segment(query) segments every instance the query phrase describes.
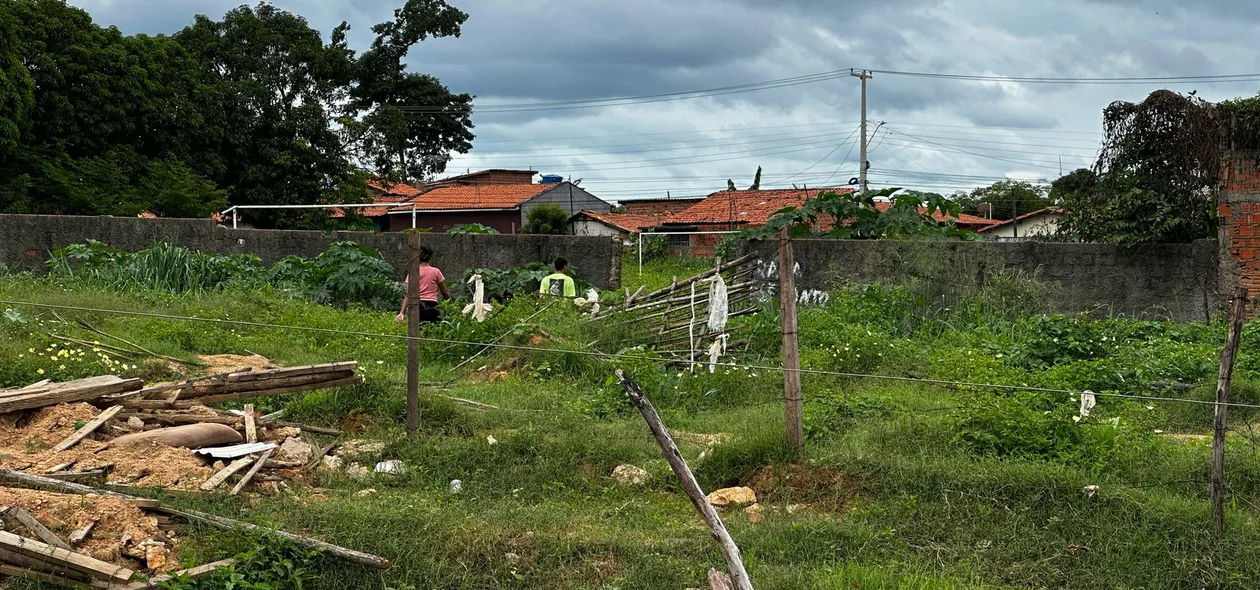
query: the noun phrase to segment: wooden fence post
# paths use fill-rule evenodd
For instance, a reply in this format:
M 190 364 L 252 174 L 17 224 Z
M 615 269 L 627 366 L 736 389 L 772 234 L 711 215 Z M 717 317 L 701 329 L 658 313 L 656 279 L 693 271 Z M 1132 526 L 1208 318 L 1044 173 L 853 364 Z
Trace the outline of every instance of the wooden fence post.
M 787 440 L 788 449 L 793 457 L 799 459 L 804 455 L 802 401 L 796 308 L 796 292 L 794 278 L 795 261 L 791 243 L 786 227 L 779 237 L 778 273 L 780 294 L 780 316 L 783 348 L 782 352 Z
M 1224 532 L 1224 503 L 1225 499 L 1224 474 L 1225 436 L 1228 405 L 1227 405 L 1234 361 L 1239 345 L 1248 295 L 1246 287 L 1239 286 L 1231 301 L 1229 309 L 1229 329 L 1227 343 L 1221 354 L 1215 405 L 1214 410 L 1210 497 L 1215 531 L 1218 535 Z
M 408 341 L 407 348 L 407 404 L 406 429 L 409 434 L 414 434 L 419 428 L 420 411 L 419 404 L 419 343 L 420 327 L 419 272 L 420 236 L 418 232 L 412 231 L 407 236 L 409 255 L 408 261 L 407 314 Z
M 631 401 L 637 407 L 662 450 L 665 458 L 676 476 L 685 492 L 710 529 L 711 537 L 718 543 L 731 575 L 732 581 L 736 590 L 754 590 L 751 581 L 745 569 L 740 551 L 721 519 L 705 495 L 654 407 L 635 383 L 620 368 L 615 373 Z

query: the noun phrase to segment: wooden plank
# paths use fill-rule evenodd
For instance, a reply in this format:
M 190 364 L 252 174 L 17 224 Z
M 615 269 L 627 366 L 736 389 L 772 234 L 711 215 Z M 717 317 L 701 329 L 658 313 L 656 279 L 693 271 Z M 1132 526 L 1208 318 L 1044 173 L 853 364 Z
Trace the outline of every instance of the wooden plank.
M 188 400 L 198 400 L 207 396 L 260 391 L 275 391 L 338 380 L 354 376 L 355 373 L 353 369 L 339 371 L 271 379 L 253 381 L 241 383 L 231 383 L 218 387 L 195 390 L 186 390 L 181 393 L 181 399 Z
M 236 377 L 231 380 L 232 383 L 240 383 L 277 378 L 284 378 L 355 370 L 358 366 L 357 361 L 345 361 L 341 362 L 328 363 L 294 367 L 288 367 L 258 371 Z
M 313 390 L 352 386 L 363 382 L 363 377 L 355 376 L 327 382 L 314 383 L 306 385 L 274 390 L 232 393 L 220 395 L 206 396 L 196 399 L 201 403 L 209 405 L 223 402 L 301 392 Z
M 37 559 L 51 561 L 65 567 L 88 575 L 94 578 L 128 583 L 135 572 L 125 567 L 101 561 L 97 559 L 4 531 L 0 531 L 0 545 L 14 552 Z
M 72 447 L 94 432 L 106 422 L 114 417 L 123 409 L 122 406 L 116 405 L 105 410 L 95 418 L 76 431 L 66 439 L 59 443 L 54 448 L 54 452 L 59 452 L 64 451 Z
M 98 522 L 95 518 L 85 526 L 71 532 L 68 538 L 69 543 L 73 546 L 78 546 L 84 543 L 90 535 Z
M 154 509 L 160 506 L 160 501 L 146 498 L 131 497 L 126 499 L 128 503 L 137 508 L 143 510 L 147 510 Z
M 231 476 L 253 463 L 256 457 L 251 456 L 247 456 L 232 462 L 215 474 L 200 486 L 201 491 L 210 491 L 216 488 L 227 480 Z
M 1227 423 L 1228 397 L 1231 383 L 1234 361 L 1240 342 L 1242 328 L 1246 319 L 1245 314 L 1248 292 L 1246 286 L 1240 286 L 1232 298 L 1229 313 L 1230 323 L 1226 345 L 1221 352 L 1213 424 L 1214 430 L 1211 457 L 1210 501 L 1213 515 L 1214 531 L 1219 535 L 1224 533 L 1224 510 L 1225 494 L 1224 473 L 1225 435 Z
M 389 560 L 382 557 L 327 543 L 313 538 L 193 510 L 174 510 L 162 505 L 153 510 L 192 521 L 206 523 L 225 530 L 234 530 L 257 531 L 272 534 L 289 540 L 302 547 L 319 550 L 328 554 L 353 563 L 388 571 L 391 566 Z M 108 490 L 73 483 L 61 482 L 40 476 L 6 469 L 0 469 L 0 481 L 4 481 L 8 486 L 51 491 L 62 493 L 85 495 L 89 494 L 116 497 L 134 501 L 142 498 Z
M 731 577 L 737 590 L 754 590 L 743 563 L 740 551 L 715 510 L 706 497 L 652 404 L 637 386 L 622 370 L 618 369 L 616 375 L 631 401 L 637 407 L 662 450 L 665 458 L 671 467 L 687 495 L 710 529 L 711 536 L 718 544 L 730 571 Z
M 244 415 L 245 437 L 247 443 L 257 443 L 258 441 L 255 413 L 253 404 L 245 404 L 243 408 Z
M 31 514 L 26 510 L 20 507 L 15 506 L 8 509 L 5 514 L 15 519 L 25 527 L 46 543 L 52 546 L 67 550 L 71 550 L 71 546 L 62 540 L 40 522 Z
M 345 433 L 338 429 L 322 427 L 299 423 L 273 420 L 271 421 L 263 421 L 264 426 L 289 427 L 298 428 L 304 432 L 308 432 L 316 434 L 322 434 L 332 436 L 340 436 Z
M 109 588 L 109 584 L 99 583 L 93 583 L 69 578 L 53 573 L 49 573 L 36 569 L 32 566 L 22 567 L 5 563 L 0 563 L 0 574 L 8 576 L 26 579 L 47 584 L 75 588 L 80 588 L 86 585 L 101 588 Z
M 78 472 L 62 472 L 45 475 L 47 477 L 61 481 L 66 481 L 85 484 L 92 484 L 103 485 L 108 477 L 108 471 L 103 469 L 95 469 L 93 470 Z
M 210 576 L 219 568 L 232 566 L 237 562 L 234 558 L 217 561 L 167 574 L 158 575 L 143 581 L 133 583 L 125 586 L 117 587 L 117 590 L 146 590 L 159 587 L 163 583 L 178 578 L 197 580 Z
M 264 466 L 275 450 L 274 448 L 268 450 L 263 453 L 250 469 L 233 488 L 228 495 L 238 495 L 244 488 Z
M 116 376 L 99 376 L 75 381 L 54 384 L 47 392 L 28 395 L 0 398 L 0 414 L 16 411 L 44 407 L 64 403 L 71 403 L 91 400 L 107 395 L 139 390 L 144 385 L 141 379 L 122 379 Z
M 235 426 L 242 421 L 237 417 L 229 417 L 207 414 L 190 413 L 178 414 L 158 414 L 138 412 L 124 412 L 118 415 L 119 419 L 126 420 L 132 417 L 137 417 L 144 421 L 168 425 L 178 425 L 202 423 L 214 423 Z
M 198 405 L 198 402 L 177 400 L 173 401 L 140 399 L 125 399 L 118 401 L 118 404 L 128 409 L 151 410 L 182 410 L 191 408 Z

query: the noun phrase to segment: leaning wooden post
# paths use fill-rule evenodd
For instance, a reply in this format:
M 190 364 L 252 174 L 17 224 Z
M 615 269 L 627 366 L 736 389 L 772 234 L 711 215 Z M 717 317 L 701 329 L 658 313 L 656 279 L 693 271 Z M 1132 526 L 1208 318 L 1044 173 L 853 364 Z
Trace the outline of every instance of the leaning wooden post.
M 798 459 L 804 455 L 803 428 L 803 413 L 801 387 L 796 306 L 797 299 L 794 278 L 795 263 L 791 240 L 788 235 L 788 229 L 784 227 L 779 240 L 778 272 L 780 295 L 780 314 L 782 338 L 782 361 L 783 365 L 786 425 L 788 449 L 792 456 Z
M 1245 318 L 1245 306 L 1248 295 L 1246 287 L 1240 286 L 1234 295 L 1229 308 L 1229 316 L 1230 324 L 1226 346 L 1221 352 L 1215 405 L 1214 410 L 1210 497 L 1214 523 L 1214 529 L 1217 534 L 1224 533 L 1224 503 L 1225 499 L 1224 474 L 1225 437 L 1228 405 L 1227 405 L 1234 361 L 1239 346 L 1241 331 Z
M 736 590 L 754 590 L 744 566 L 740 551 L 715 510 L 706 497 L 652 404 L 633 381 L 622 370 L 618 369 L 616 375 L 631 401 L 637 407 L 644 418 L 662 450 L 665 458 L 691 501 L 710 528 L 711 534 L 720 547 L 731 574 Z
M 408 341 L 407 350 L 407 404 L 406 427 L 408 433 L 413 434 L 418 430 L 420 414 L 419 401 L 419 361 L 420 309 L 419 290 L 420 274 L 419 270 L 420 236 L 418 232 L 412 231 L 407 236 L 409 255 L 408 261 L 407 314 Z

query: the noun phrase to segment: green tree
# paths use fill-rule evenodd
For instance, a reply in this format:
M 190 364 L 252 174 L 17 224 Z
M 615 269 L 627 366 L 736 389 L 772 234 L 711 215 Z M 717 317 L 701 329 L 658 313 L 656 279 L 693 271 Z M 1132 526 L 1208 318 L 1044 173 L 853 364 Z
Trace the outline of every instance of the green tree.
M 1052 202 L 1048 195 L 1046 187 L 1025 181 L 1006 179 L 985 187 L 980 187 L 968 192 L 958 192 L 951 198 L 960 205 L 960 212 L 1003 220 L 1012 218 L 1014 214 L 1021 215 L 1050 206 Z
M 1089 190 L 1097 181 L 1097 175 L 1090 169 L 1081 168 L 1064 175 L 1052 182 L 1049 194 L 1050 199 L 1055 203 L 1063 203 L 1074 199 L 1078 193 Z
M 748 190 L 754 190 L 752 191 L 760 190 L 761 179 L 762 175 L 762 169 L 759 165 L 756 171 L 754 180 L 752 184 Z
M 34 106 L 34 83 L 21 60 L 17 43 L 18 24 L 12 14 L 5 7 L 0 7 L 0 162 L 17 149 L 21 138 L 21 133 L 26 124 L 26 116 Z
M 328 42 L 302 17 L 262 2 L 254 8 L 243 6 L 229 11 L 220 22 L 199 14 L 193 24 L 176 34 L 175 39 L 199 61 L 202 77 L 215 87 L 214 123 L 222 129 L 221 139 L 215 150 L 223 163 L 212 177 L 218 186 L 226 189 L 232 205 L 312 204 L 325 199 L 355 173 L 332 126 L 335 105 L 345 101 L 354 75 L 353 52 L 347 48 L 346 36 L 349 26 L 343 23 L 333 30 Z M 290 227 L 300 225 L 301 213 L 270 211 L 250 214 L 251 221 L 267 226 Z
M 377 35 L 371 47 L 356 61 L 356 83 L 351 92 L 351 112 L 342 120 L 349 148 L 359 160 L 369 164 L 378 175 L 394 180 L 413 181 L 422 180 L 444 170 L 453 152 L 468 153 L 473 137 L 471 130 L 472 96 L 467 94 L 453 94 L 434 77 L 407 71 L 405 59 L 413 46 L 430 37 L 457 37 L 468 15 L 442 0 L 408 0 L 403 7 L 395 11 L 393 20 L 378 24 L 371 29 Z
M 568 233 L 568 214 L 566 210 L 556 204 L 542 204 L 535 207 L 528 212 L 525 226 L 523 228 L 523 233 L 532 234 L 554 234 L 559 235 Z
M 1140 103 L 1116 101 L 1104 110 L 1104 141 L 1094 172 L 1097 178 L 1091 183 L 1085 174 L 1072 173 L 1077 177 L 1063 181 L 1065 215 L 1058 226 L 1060 234 L 1085 241 L 1117 243 L 1123 245 L 1168 242 L 1176 243 L 1211 237 L 1216 233 L 1212 191 L 1219 177 L 1224 129 L 1216 106 L 1195 97 L 1162 90 L 1153 93 Z

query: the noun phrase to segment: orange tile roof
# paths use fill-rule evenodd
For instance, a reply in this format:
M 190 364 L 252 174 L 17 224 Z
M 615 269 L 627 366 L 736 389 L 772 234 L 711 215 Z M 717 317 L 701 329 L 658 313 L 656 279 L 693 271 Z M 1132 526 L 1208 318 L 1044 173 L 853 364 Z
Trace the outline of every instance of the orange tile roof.
M 417 195 L 402 202 L 393 211 L 398 212 L 411 210 L 413 203 L 418 210 L 431 211 L 477 209 L 513 209 L 546 191 L 556 188 L 556 184 L 502 184 L 498 185 L 480 185 L 441 187 Z
M 932 217 L 939 223 L 950 221 L 954 221 L 957 226 L 977 226 L 986 227 L 1002 223 L 1000 221 L 963 213 L 956 216 L 952 216 L 940 211 L 935 211 Z M 881 211 L 886 211 L 892 208 L 892 203 L 886 201 L 876 202 L 876 208 Z M 919 209 L 920 213 L 924 213 L 927 209 L 921 206 Z
M 359 207 L 349 208 L 366 217 L 375 217 L 386 215 L 393 205 L 407 200 L 407 196 L 392 194 L 382 194 L 374 196 L 373 203 L 378 203 L 383 205 L 380 207 Z M 345 211 L 341 208 L 333 209 L 332 217 L 337 218 L 345 217 Z
M 661 224 L 668 215 L 664 214 L 641 214 L 619 213 L 607 213 L 584 210 L 577 215 L 582 215 L 627 232 L 636 233 Z
M 982 232 L 990 230 L 1003 226 L 1008 225 L 1015 221 L 1021 221 L 1031 217 L 1039 216 L 1045 214 L 1064 214 L 1065 210 L 1059 207 L 1049 207 L 1037 210 L 1021 215 L 1014 219 L 1000 220 L 990 220 L 992 223 L 986 227 L 976 230 Z
M 739 224 L 745 226 L 758 227 L 764 225 L 775 212 L 784 208 L 802 205 L 807 199 L 812 198 L 824 191 L 831 191 L 843 194 L 855 192 L 850 188 L 822 188 L 818 189 L 791 189 L 720 191 L 712 194 L 693 206 L 667 217 L 662 223 L 673 225 Z
M 380 179 L 372 179 L 367 181 L 368 187 L 375 190 L 380 191 L 385 195 L 400 195 L 406 197 L 411 197 L 422 192 L 424 189 L 404 183 L 395 183 Z

